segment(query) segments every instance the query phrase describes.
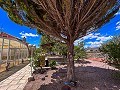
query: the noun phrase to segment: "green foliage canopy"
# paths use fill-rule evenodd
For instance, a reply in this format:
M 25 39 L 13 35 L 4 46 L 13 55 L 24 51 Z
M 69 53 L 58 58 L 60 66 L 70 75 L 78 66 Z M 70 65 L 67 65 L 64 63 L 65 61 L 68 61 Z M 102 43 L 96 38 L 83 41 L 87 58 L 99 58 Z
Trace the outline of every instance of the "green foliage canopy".
M 80 44 L 79 42 L 77 46 L 74 46 L 75 59 L 81 59 L 86 58 L 86 52 L 84 48 L 84 42 L 80 42 Z
M 96 30 L 106 23 L 109 22 L 110 19 L 113 18 L 115 13 L 119 10 L 120 2 L 119 0 L 0 0 L 0 7 L 9 13 L 8 14 L 9 18 L 15 22 L 21 25 L 25 25 L 32 28 L 37 28 L 38 32 L 42 32 L 41 31 L 47 34 L 48 35 L 50 35 L 57 39 L 57 40 L 64 41 L 68 44 L 71 42 L 73 43 L 75 40 L 85 35 L 89 32 L 92 32 Z
M 41 39 L 41 42 L 40 47 L 43 51 L 44 52 L 46 53 L 49 52 L 59 53 L 61 55 L 65 55 L 66 57 L 67 53 L 67 48 L 66 44 L 59 42 L 49 36 L 44 34 Z
M 116 36 L 118 37 L 114 37 L 113 39 L 106 43 L 101 46 L 100 51 L 103 52 L 103 53 L 108 55 L 109 57 L 108 61 L 109 59 L 111 63 L 112 62 L 116 64 L 119 64 L 120 66 L 120 36 Z

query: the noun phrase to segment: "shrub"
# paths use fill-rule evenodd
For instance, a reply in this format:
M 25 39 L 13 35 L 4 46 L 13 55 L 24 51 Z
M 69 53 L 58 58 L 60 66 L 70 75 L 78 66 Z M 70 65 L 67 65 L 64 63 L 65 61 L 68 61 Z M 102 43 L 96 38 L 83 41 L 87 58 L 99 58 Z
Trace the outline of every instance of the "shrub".
M 51 61 L 49 65 L 51 67 L 55 67 L 56 65 L 56 61 Z
M 120 66 L 120 54 L 119 56 L 120 52 L 120 36 L 116 37 L 113 38 L 113 39 L 108 42 L 104 44 L 100 47 L 100 51 L 104 54 L 108 56 L 108 58 L 107 59 L 108 63 L 112 64 L 116 66 Z

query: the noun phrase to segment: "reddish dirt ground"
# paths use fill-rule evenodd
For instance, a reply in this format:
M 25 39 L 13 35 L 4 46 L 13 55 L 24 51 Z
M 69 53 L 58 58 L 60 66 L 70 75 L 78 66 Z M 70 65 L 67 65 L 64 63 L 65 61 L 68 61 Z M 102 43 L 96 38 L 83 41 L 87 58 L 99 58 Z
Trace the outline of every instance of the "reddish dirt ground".
M 84 62 L 79 63 L 81 64 L 76 63 L 75 66 L 75 73 L 77 82 L 77 86 L 75 87 L 71 87 L 71 90 L 120 90 L 120 78 L 113 77 L 117 74 L 120 73 L 120 70 L 114 68 L 105 64 L 106 63 L 91 60 L 87 60 Z M 66 66 L 61 65 L 63 66 L 57 66 L 58 68 L 58 70 L 48 70 L 47 73 L 43 74 L 34 74 L 35 80 L 35 81 L 28 82 L 24 89 L 25 90 L 61 90 L 61 89 L 64 85 L 66 74 Z M 44 77 L 46 78 L 43 82 L 41 79 L 42 78 Z M 46 77 L 44 76 L 46 75 L 48 75 L 48 77 Z
M 90 60 L 102 62 L 104 59 L 105 58 L 87 58 Z

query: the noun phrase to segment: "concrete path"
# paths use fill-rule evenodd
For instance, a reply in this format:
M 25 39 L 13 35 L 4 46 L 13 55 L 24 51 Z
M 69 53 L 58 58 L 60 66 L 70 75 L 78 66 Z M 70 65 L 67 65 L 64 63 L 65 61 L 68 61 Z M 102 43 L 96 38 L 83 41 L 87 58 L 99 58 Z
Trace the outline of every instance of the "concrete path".
M 28 80 L 28 78 L 30 75 L 30 68 L 29 64 L 23 68 L 15 73 L 4 80 L 0 82 L 0 90 L 23 90 L 23 89 L 26 84 Z

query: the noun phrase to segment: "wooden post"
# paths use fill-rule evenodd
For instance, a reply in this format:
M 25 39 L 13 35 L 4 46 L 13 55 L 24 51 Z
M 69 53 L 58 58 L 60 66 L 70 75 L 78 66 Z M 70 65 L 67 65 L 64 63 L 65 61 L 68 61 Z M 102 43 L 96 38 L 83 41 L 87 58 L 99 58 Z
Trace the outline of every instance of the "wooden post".
M 8 50 L 7 55 L 6 66 L 6 70 L 8 70 L 10 64 L 9 60 L 10 50 L 10 38 L 8 41 Z
M 3 37 L 2 44 L 1 50 L 0 57 L 1 55 L 0 60 L 2 60 L 3 50 L 4 43 L 4 39 Z
M 18 54 L 19 58 L 19 61 L 22 60 L 21 58 L 21 43 L 19 43 L 20 46 L 18 47 L 19 49 L 19 56 Z

